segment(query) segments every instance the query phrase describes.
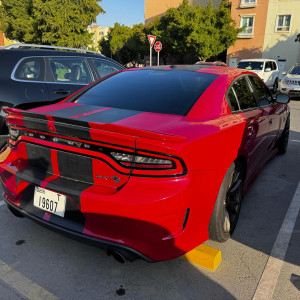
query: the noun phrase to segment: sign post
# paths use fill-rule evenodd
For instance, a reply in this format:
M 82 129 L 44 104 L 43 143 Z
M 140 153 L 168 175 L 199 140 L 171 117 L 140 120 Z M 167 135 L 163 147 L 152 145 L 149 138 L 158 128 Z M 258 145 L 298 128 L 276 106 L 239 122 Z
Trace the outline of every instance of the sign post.
M 152 66 L 152 48 L 156 39 L 156 36 L 148 35 L 148 39 L 150 44 L 150 66 Z
M 158 42 L 155 43 L 154 48 L 156 50 L 157 54 L 157 66 L 159 66 L 159 54 L 162 49 L 162 43 L 158 41 Z

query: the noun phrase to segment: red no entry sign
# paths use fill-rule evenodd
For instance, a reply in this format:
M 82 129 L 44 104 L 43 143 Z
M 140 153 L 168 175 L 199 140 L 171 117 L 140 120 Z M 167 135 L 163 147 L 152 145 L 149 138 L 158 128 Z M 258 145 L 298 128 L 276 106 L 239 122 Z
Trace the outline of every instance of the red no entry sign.
M 156 42 L 154 46 L 154 49 L 158 52 L 162 50 L 162 43 L 160 42 Z

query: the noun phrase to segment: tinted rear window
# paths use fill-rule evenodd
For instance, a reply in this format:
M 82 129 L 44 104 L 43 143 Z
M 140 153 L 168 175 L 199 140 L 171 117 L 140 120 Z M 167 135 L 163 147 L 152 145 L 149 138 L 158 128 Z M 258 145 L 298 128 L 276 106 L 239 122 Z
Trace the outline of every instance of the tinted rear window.
M 121 72 L 111 76 L 102 81 L 75 100 L 75 102 L 85 104 L 125 109 L 135 110 L 139 111 L 179 115 L 186 115 L 191 108 L 206 89 L 217 77 L 216 75 L 207 74 L 188 71 L 168 70 L 161 70 L 146 69 L 142 70 Z

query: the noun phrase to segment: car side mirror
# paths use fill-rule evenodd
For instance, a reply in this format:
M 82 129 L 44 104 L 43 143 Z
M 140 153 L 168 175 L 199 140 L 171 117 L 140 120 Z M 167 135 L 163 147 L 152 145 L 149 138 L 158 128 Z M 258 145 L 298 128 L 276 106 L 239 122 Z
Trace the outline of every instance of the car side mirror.
M 271 70 L 271 68 L 267 68 L 266 67 L 265 72 L 270 72 Z
M 286 75 L 288 73 L 285 71 L 281 73 L 283 74 L 281 75 Z
M 281 94 L 277 94 L 276 97 L 276 101 L 277 103 L 286 104 L 290 102 L 290 97 L 287 95 Z

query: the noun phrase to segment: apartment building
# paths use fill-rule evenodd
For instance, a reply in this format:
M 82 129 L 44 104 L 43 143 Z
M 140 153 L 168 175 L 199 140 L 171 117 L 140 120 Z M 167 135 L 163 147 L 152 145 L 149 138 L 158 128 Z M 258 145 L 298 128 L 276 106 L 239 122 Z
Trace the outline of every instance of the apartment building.
M 230 47 L 227 52 L 227 65 L 234 67 L 239 60 L 249 58 L 269 58 L 277 60 L 279 65 L 280 71 L 288 70 L 293 64 L 300 61 L 300 43 L 295 41 L 296 37 L 300 32 L 300 19 L 298 15 L 300 8 L 300 0 L 228 0 L 231 4 L 231 15 L 238 27 L 244 27 L 243 31 L 239 34 L 235 45 Z M 170 8 L 179 6 L 182 0 L 145 0 L 145 23 L 147 23 L 157 16 L 161 16 Z M 206 5 L 209 0 L 189 0 L 190 5 Z M 220 5 L 221 0 L 216 0 L 212 2 L 216 6 Z
M 89 26 L 87 30 L 89 31 L 87 32 L 93 33 L 93 35 L 92 39 L 93 43 L 91 46 L 93 46 L 97 51 L 99 46 L 99 41 L 103 38 L 107 36 L 108 33 L 110 28 L 109 27 L 105 27 L 97 25 L 91 25 L 93 26 Z
M 300 0 L 231 0 L 232 5 L 231 14 L 239 27 L 245 26 L 244 30 L 240 33 L 234 46 L 230 47 L 227 52 L 227 62 L 229 66 L 235 66 L 239 60 L 247 58 L 269 58 L 277 60 L 281 72 L 289 69 L 295 63 L 300 61 L 300 43 L 296 43 L 295 39 L 300 30 L 300 19 L 297 15 L 300 10 Z

